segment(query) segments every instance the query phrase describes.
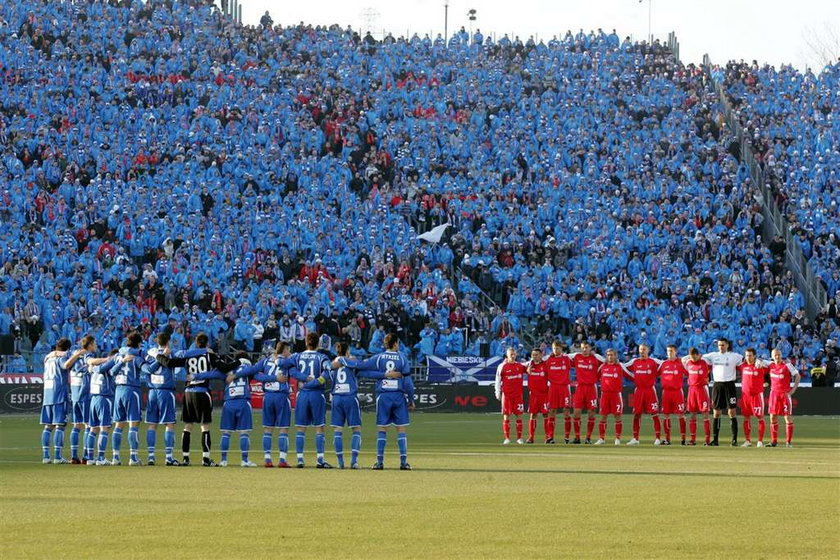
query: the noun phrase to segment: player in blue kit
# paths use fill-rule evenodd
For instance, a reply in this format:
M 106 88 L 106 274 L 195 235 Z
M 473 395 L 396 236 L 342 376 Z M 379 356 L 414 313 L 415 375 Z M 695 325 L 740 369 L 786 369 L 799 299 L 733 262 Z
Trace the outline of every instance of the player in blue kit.
M 359 370 L 357 366 L 359 362 L 349 359 L 349 345 L 343 341 L 336 344 L 338 356 L 332 363 L 333 369 L 319 377 L 318 382 L 322 384 L 331 383 L 331 425 L 334 430 L 334 446 L 337 458 L 337 463 L 340 470 L 345 467 L 344 454 L 343 431 L 345 425 L 351 428 L 352 432 L 351 445 L 351 469 L 358 469 L 358 455 L 360 451 L 362 438 L 361 433 L 361 410 L 358 398 L 358 377 L 365 377 L 380 380 L 386 378 L 402 378 L 401 374 L 393 371 L 383 372 L 376 370 Z
M 300 353 L 292 355 L 286 364 L 297 368 L 297 374 L 290 371 L 297 380 L 304 382 L 299 388 L 295 412 L 297 468 L 304 468 L 304 452 L 306 429 L 313 426 L 316 433 L 315 437 L 317 468 L 333 468 L 324 458 L 325 440 L 324 430 L 326 414 L 326 400 L 323 383 L 306 383 L 315 380 L 331 369 L 330 361 L 327 356 L 317 351 L 319 339 L 317 333 L 310 332 L 305 337 L 306 350 Z
M 105 363 L 109 358 L 97 358 L 93 356 L 97 349 L 97 345 L 93 336 L 84 336 L 80 342 L 82 355 L 73 365 L 70 371 L 70 381 L 71 397 L 73 405 L 72 416 L 73 428 L 71 432 L 71 464 L 85 464 L 93 460 L 93 447 L 90 436 L 90 405 L 91 401 L 90 388 L 90 367 Z M 82 441 L 83 453 L 82 460 L 78 456 L 78 451 L 80 440 L 80 433 L 83 428 L 85 437 Z
M 401 373 L 402 377 L 398 379 L 384 378 L 376 384 L 377 431 L 377 462 L 372 466 L 372 470 L 382 470 L 384 466 L 384 454 L 387 438 L 387 427 L 392 425 L 396 427 L 401 470 L 412 470 L 407 460 L 407 441 L 406 428 L 409 424 L 409 410 L 414 410 L 414 386 L 410 374 L 409 362 L 399 351 L 399 340 L 396 334 L 390 333 L 383 337 L 386 351 L 356 364 L 359 370 L 376 370 L 383 373 L 393 371 Z
M 190 466 L 190 447 L 192 424 L 197 423 L 201 425 L 203 459 L 202 465 L 206 467 L 218 466 L 210 457 L 211 442 L 210 435 L 210 428 L 212 421 L 212 402 L 209 390 L 209 379 L 198 380 L 193 378 L 186 385 L 182 410 L 182 421 L 184 425 L 182 436 L 182 466 Z M 198 333 L 195 338 L 196 348 L 175 352 L 170 358 L 168 351 L 157 355 L 156 360 L 164 367 L 184 367 L 191 376 L 217 369 L 224 374 L 237 368 L 238 362 L 218 356 L 208 347 L 209 339 L 207 333 Z
M 162 366 L 156 359 L 157 354 L 168 352 L 170 336 L 163 331 L 157 335 L 155 340 L 158 347 L 149 350 L 142 370 L 146 374 L 149 391 L 146 415 L 147 430 L 146 435 L 148 454 L 147 465 L 154 465 L 156 461 L 155 455 L 157 428 L 158 424 L 164 424 L 165 466 L 179 466 L 180 464 L 174 457 L 176 408 L 174 372 L 172 368 Z
M 262 411 L 264 466 L 270 468 L 274 467 L 271 457 L 271 451 L 274 429 L 278 430 L 278 445 L 279 453 L 278 468 L 290 468 L 287 458 L 289 440 L 288 435 L 291 417 L 290 386 L 288 382 L 289 366 L 281 366 L 281 362 L 288 363 L 286 359 L 290 354 L 290 344 L 282 341 L 277 343 L 273 355 L 260 360 L 256 365 L 260 372 L 252 377 L 257 381 L 262 382 L 264 394 Z
M 228 466 L 227 456 L 230 444 L 230 432 L 235 431 L 239 432 L 240 437 L 241 467 L 256 467 L 257 465 L 249 460 L 250 438 L 250 432 L 253 426 L 250 384 L 249 378 L 259 373 L 261 368 L 250 363 L 245 352 L 238 352 L 235 357 L 239 362 L 239 367 L 233 372 L 225 374 L 218 370 L 214 370 L 189 376 L 193 380 L 207 380 L 218 379 L 226 382 L 222 415 L 220 429 L 222 434 L 220 443 L 221 457 L 220 466 L 224 467 Z
M 123 430 L 126 423 L 130 426 L 128 435 L 130 455 L 129 466 L 141 466 L 138 455 L 139 445 L 139 423 L 141 419 L 141 400 L 140 389 L 142 368 L 145 362 L 141 356 L 140 345 L 143 340 L 141 333 L 133 332 L 127 336 L 126 342 L 127 346 L 120 349 L 120 355 L 125 359 L 117 360 L 116 371 L 112 372 L 115 385 L 115 394 L 113 416 L 115 427 L 112 439 L 113 465 L 121 465 L 120 452 Z
M 91 430 L 85 446 L 91 449 L 91 459 L 87 465 L 106 466 L 112 464 L 104 458 L 107 446 L 112 419 L 114 393 L 113 372 L 117 363 L 116 350 L 114 350 L 109 358 L 102 364 L 90 367 L 90 390 L 91 400 L 89 414 Z M 96 458 L 94 461 L 94 445 L 96 445 Z M 120 360 L 126 359 L 124 355 Z
M 57 341 L 54 351 L 50 352 L 44 359 L 43 394 L 41 417 L 41 423 L 44 427 L 41 439 L 43 455 L 43 463 L 65 464 L 70 462 L 62 456 L 64 442 L 64 430 L 67 421 L 68 403 L 68 371 L 82 355 L 83 351 L 79 350 L 68 357 L 68 352 L 71 346 L 70 340 L 62 338 Z M 50 441 L 54 431 L 54 459 L 50 460 Z

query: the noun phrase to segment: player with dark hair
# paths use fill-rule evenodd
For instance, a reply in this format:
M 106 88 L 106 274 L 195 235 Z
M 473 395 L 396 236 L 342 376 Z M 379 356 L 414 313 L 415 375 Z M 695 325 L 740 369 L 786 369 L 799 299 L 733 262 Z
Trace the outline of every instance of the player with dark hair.
M 161 332 L 156 336 L 155 341 L 157 346 L 148 351 L 143 370 L 147 377 L 147 382 L 149 389 L 146 417 L 147 428 L 146 437 L 148 456 L 147 465 L 155 465 L 156 431 L 158 424 L 164 424 L 165 466 L 179 466 L 180 464 L 173 456 L 175 441 L 176 404 L 175 393 L 175 376 L 172 368 L 162 366 L 156 359 L 156 355 L 168 352 L 170 336 L 167 332 Z
M 64 431 L 67 421 L 68 371 L 83 354 L 83 350 L 79 350 L 68 357 L 68 352 L 71 346 L 70 341 L 66 338 L 61 338 L 57 342 L 53 351 L 44 358 L 44 381 L 41 417 L 41 423 L 44 427 L 41 438 L 43 457 L 43 463 L 65 464 L 70 462 L 62 456 L 64 444 Z M 50 440 L 54 431 L 54 459 L 50 460 Z
M 188 380 L 185 390 L 182 414 L 184 425 L 182 436 L 182 451 L 183 455 L 182 466 L 190 466 L 190 448 L 192 424 L 197 423 L 201 424 L 203 465 L 208 467 L 219 466 L 210 457 L 211 444 L 210 431 L 212 420 L 212 402 L 209 390 L 209 379 L 195 379 L 194 376 L 216 369 L 223 373 L 228 373 L 238 366 L 239 362 L 230 358 L 220 357 L 208 347 L 209 339 L 207 333 L 198 333 L 195 338 L 195 348 L 176 352 L 169 356 L 169 349 L 157 355 L 156 359 L 162 366 L 171 368 L 186 367 L 188 376 L 193 376 L 193 380 Z
M 274 429 L 278 432 L 277 440 L 279 453 L 278 468 L 289 468 L 287 457 L 289 442 L 288 432 L 291 422 L 291 414 L 289 370 L 286 359 L 290 356 L 290 343 L 285 341 L 281 341 L 276 344 L 273 354 L 260 360 L 256 365 L 260 372 L 252 377 L 263 384 L 263 401 L 262 414 L 264 466 L 270 468 L 274 466 L 271 457 L 271 452 Z
M 737 446 L 738 424 L 736 416 L 737 398 L 736 382 L 737 374 L 736 368 L 743 362 L 743 356 L 731 351 L 731 343 L 727 338 L 722 338 L 717 341 L 718 351 L 705 354 L 701 358 L 710 365 L 714 383 L 712 393 L 713 419 L 713 436 L 710 445 L 718 446 L 722 412 L 725 408 L 729 417 L 732 437 L 731 446 Z
M 531 359 L 527 366 L 529 395 L 528 400 L 529 423 L 527 444 L 534 444 L 538 415 L 542 414 L 545 437 L 545 443 L 549 442 L 551 431 L 551 422 L 549 418 L 549 392 L 547 364 L 543 359 L 542 349 L 534 348 L 531 353 Z
M 141 400 L 140 389 L 142 368 L 144 361 L 140 354 L 140 345 L 143 340 L 142 335 L 137 332 L 130 332 L 126 339 L 126 347 L 120 349 L 120 355 L 125 359 L 117 361 L 116 369 L 113 373 L 113 377 L 116 388 L 115 393 L 113 417 L 115 427 L 112 438 L 113 464 L 119 465 L 123 428 L 127 422 L 130 430 L 128 435 L 130 452 L 129 466 L 141 466 L 138 455 L 139 445 L 139 423 L 141 419 Z
M 764 379 L 766 372 L 764 365 L 756 359 L 756 352 L 754 348 L 746 348 L 743 363 L 737 368 L 741 376 L 741 387 L 742 391 L 741 402 L 741 412 L 743 419 L 744 442 L 741 447 L 750 447 L 752 443 L 752 427 L 751 423 L 752 417 L 756 417 L 758 422 L 758 436 L 757 447 L 763 447 L 763 442 L 766 426 L 764 416 L 765 412 L 764 393 Z
M 92 355 L 98 350 L 93 336 L 84 336 L 80 342 L 80 349 L 82 353 L 79 359 L 75 362 L 70 370 L 70 383 L 71 397 L 73 404 L 72 413 L 73 429 L 71 433 L 71 464 L 85 464 L 93 459 L 93 453 L 90 435 L 90 406 L 91 402 L 90 387 L 90 367 L 104 363 L 108 358 L 96 358 Z M 83 448 L 82 460 L 78 458 L 78 449 L 80 441 L 80 432 L 84 428 L 84 436 L 81 443 Z
M 601 393 L 599 405 L 600 420 L 599 425 L 599 438 L 594 445 L 605 445 L 605 440 L 608 416 L 613 414 L 615 430 L 615 445 L 620 445 L 623 426 L 622 415 L 624 406 L 622 392 L 624 378 L 633 380 L 633 373 L 623 364 L 618 361 L 616 352 L 613 348 L 606 351 L 606 362 L 599 367 L 598 375 L 601 385 Z
M 387 333 L 384 338 L 385 351 L 358 363 L 358 370 L 374 370 L 384 374 L 393 371 L 403 375 L 397 379 L 387 377 L 377 382 L 376 391 L 377 416 L 376 420 L 378 432 L 377 443 L 377 458 L 372 470 L 382 470 L 384 466 L 384 454 L 387 441 L 387 426 L 395 426 L 400 459 L 400 470 L 412 470 L 407 460 L 407 439 L 406 428 L 410 424 L 409 411 L 415 409 L 414 398 L 414 386 L 408 361 L 399 350 L 400 341 L 395 333 Z
M 710 445 L 710 434 L 711 430 L 709 414 L 711 407 L 711 401 L 708 388 L 710 368 L 707 362 L 703 360 L 698 349 L 693 346 L 689 351 L 689 355 L 682 360 L 688 373 L 688 382 L 687 409 L 690 414 L 689 427 L 690 438 L 688 442 L 689 447 L 696 445 L 697 425 L 697 413 L 703 414 L 705 445 Z
M 315 431 L 316 459 L 316 467 L 322 469 L 333 468 L 330 464 L 326 462 L 324 457 L 325 445 L 324 427 L 326 422 L 326 399 L 323 385 L 319 383 L 306 383 L 316 380 L 330 370 L 332 366 L 328 357 L 317 350 L 319 341 L 318 333 L 310 332 L 305 337 L 306 350 L 292 356 L 285 364 L 296 368 L 296 378 L 303 383 L 299 388 L 295 412 L 297 468 L 304 468 L 304 452 L 307 427 L 313 427 Z
M 678 419 L 681 439 L 681 445 L 686 446 L 685 400 L 683 390 L 684 381 L 688 373 L 682 361 L 677 355 L 677 347 L 673 344 L 669 344 L 666 348 L 668 358 L 660 363 L 658 373 L 661 381 L 662 391 L 662 398 L 661 411 L 663 415 L 664 438 L 663 445 L 671 445 L 671 435 L 672 431 L 671 416 L 676 415 Z
M 549 386 L 549 426 L 546 443 L 551 444 L 555 443 L 554 437 L 556 426 L 556 419 L 558 410 L 563 410 L 564 428 L 564 440 L 568 445 L 570 436 L 572 424 L 571 420 L 572 402 L 570 387 L 570 376 L 572 365 L 571 359 L 564 352 L 564 345 L 559 341 L 553 341 L 552 346 L 552 353 L 544 360 Z
M 592 352 L 592 347 L 588 341 L 581 341 L 579 344 L 581 351 L 577 353 L 570 353 L 569 357 L 575 370 L 576 387 L 573 399 L 574 416 L 573 420 L 574 424 L 575 438 L 572 443 L 581 444 L 581 416 L 583 410 L 588 410 L 588 416 L 585 443 L 592 444 L 591 435 L 594 429 L 596 411 L 598 407 L 598 391 L 596 386 L 599 368 L 605 362 L 602 357 Z

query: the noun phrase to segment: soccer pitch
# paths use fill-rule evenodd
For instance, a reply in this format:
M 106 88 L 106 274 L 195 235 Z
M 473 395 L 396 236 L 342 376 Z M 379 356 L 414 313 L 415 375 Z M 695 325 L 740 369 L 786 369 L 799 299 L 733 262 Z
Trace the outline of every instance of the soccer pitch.
M 0 558 L 92 557 L 347 558 L 836 558 L 840 555 L 840 419 L 796 416 L 795 448 L 652 447 L 649 418 L 643 424 L 641 446 L 501 445 L 500 415 L 414 414 L 409 434 L 409 459 L 415 471 L 399 472 L 395 436 L 390 431 L 384 471 L 315 470 L 313 435 L 307 439 L 307 469 L 239 468 L 238 438 L 232 437 L 231 468 L 103 467 L 41 464 L 37 416 L 0 416 Z M 366 414 L 361 462 L 366 467 L 372 463 L 375 438 L 372 415 Z M 252 433 L 251 460 L 262 462 L 261 429 Z M 213 431 L 213 457 L 218 460 L 218 430 Z M 328 435 L 327 459 L 333 462 Z

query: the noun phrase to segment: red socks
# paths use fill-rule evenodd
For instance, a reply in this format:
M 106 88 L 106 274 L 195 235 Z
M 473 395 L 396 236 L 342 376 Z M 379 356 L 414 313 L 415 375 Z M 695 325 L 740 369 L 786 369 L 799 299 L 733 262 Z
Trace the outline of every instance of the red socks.
M 751 441 L 751 417 L 744 417 L 743 421 L 743 425 L 744 437 L 746 441 Z
M 505 439 L 510 439 L 510 421 L 508 420 L 503 420 L 503 432 Z

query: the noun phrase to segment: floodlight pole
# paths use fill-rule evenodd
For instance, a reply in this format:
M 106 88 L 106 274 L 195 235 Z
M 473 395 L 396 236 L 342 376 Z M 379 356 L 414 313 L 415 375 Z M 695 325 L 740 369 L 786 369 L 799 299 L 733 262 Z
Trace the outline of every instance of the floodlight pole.
M 444 22 L 444 47 L 447 48 L 448 44 L 448 12 L 449 2 L 450 1 L 446 0 L 444 4 L 445 13 Z

